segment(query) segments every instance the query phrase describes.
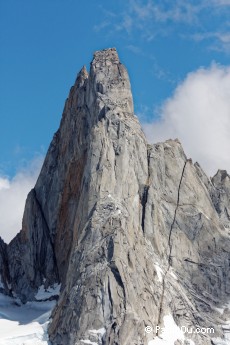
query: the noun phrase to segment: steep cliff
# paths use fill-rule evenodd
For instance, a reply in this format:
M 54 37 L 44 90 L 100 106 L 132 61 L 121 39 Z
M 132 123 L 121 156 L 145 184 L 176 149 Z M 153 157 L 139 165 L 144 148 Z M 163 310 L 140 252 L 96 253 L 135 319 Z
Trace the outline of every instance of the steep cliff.
M 210 180 L 198 165 L 187 158 L 179 141 L 171 140 L 153 145 L 148 145 L 137 118 L 134 114 L 132 96 L 127 71 L 120 62 L 115 48 L 95 52 L 89 74 L 83 66 L 66 102 L 60 126 L 52 141 L 36 185 L 27 198 L 21 231 L 7 248 L 0 243 L 0 249 L 8 252 L 7 262 L 3 265 L 0 255 L 0 267 L 7 267 L 12 289 L 23 301 L 33 299 L 40 285 L 44 283 L 47 287 L 55 283 L 61 283 L 61 295 L 53 312 L 49 330 L 52 345 L 83 345 L 87 343 L 103 345 L 157 345 L 162 334 L 154 328 L 158 325 L 163 327 L 169 317 L 175 325 L 187 327 L 214 327 L 215 333 L 181 333 L 175 336 L 175 344 L 191 344 L 202 345 L 221 344 L 227 336 L 223 326 L 230 318 L 228 306 L 230 295 L 230 240 L 229 236 L 230 222 L 230 178 L 226 171 L 220 171 Z M 151 332 L 144 331 L 147 326 L 152 328 Z
M 10 287 L 9 270 L 8 261 L 7 250 L 7 246 L 4 242 L 0 236 L 0 292 L 7 293 L 5 294 L 10 294 Z

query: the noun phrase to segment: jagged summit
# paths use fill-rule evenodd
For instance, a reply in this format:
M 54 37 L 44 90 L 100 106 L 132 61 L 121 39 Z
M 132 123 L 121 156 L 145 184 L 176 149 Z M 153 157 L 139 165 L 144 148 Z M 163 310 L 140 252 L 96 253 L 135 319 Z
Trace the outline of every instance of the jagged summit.
M 4 286 L 11 286 L 12 291 L 23 301 L 33 300 L 40 286 L 61 283 L 61 293 L 49 326 L 49 337 L 52 345 L 83 345 L 87 343 L 102 345 L 153 345 L 163 335 L 156 331 L 155 326 L 166 327 L 168 318 L 173 326 L 197 327 L 214 327 L 215 334 L 179 334 L 173 331 L 171 337 L 175 344 L 217 345 L 225 337 L 222 325 L 228 318 L 228 309 L 221 314 L 219 310 L 230 301 L 230 242 L 229 237 L 230 217 L 230 201 L 229 180 L 220 173 L 210 181 L 198 164 L 188 160 L 179 141 L 171 140 L 153 145 L 148 144 L 137 118 L 133 112 L 133 103 L 128 73 L 119 60 L 116 50 L 112 47 L 95 53 L 89 72 L 82 68 L 65 104 L 61 124 L 51 143 L 36 185 L 28 195 L 24 212 L 22 230 L 8 246 L 0 241 L 0 273 Z M 152 327 L 152 332 L 146 333 L 145 326 Z
M 126 68 L 120 63 L 117 52 L 115 48 L 113 48 L 95 52 L 93 60 L 91 64 L 89 86 L 92 82 L 94 85 L 94 91 L 96 91 L 99 104 L 101 100 L 101 108 L 104 106 L 115 112 L 121 112 L 124 114 L 133 114 L 133 102 L 130 84 L 128 74 Z
M 227 171 L 225 170 L 221 170 L 219 169 L 213 178 L 213 179 L 217 181 L 218 180 L 222 181 L 221 182 L 226 179 L 228 179 L 229 181 L 230 177 Z
M 100 67 L 109 66 L 112 64 L 119 64 L 120 62 L 118 54 L 116 48 L 109 48 L 101 50 L 95 52 L 93 56 L 93 60 L 90 64 L 95 65 L 96 68 Z
M 86 67 L 87 66 L 83 66 L 79 73 L 78 73 L 75 84 L 76 88 L 78 88 L 82 86 L 87 78 L 88 78 L 88 73 Z

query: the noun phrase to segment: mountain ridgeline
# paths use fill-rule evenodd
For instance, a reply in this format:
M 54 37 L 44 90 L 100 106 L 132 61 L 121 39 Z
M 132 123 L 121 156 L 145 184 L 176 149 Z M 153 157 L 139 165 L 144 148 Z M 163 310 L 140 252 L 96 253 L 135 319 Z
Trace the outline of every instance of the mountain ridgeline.
M 174 345 L 185 344 L 208 345 L 229 344 L 227 338 L 230 315 L 230 178 L 226 171 L 219 170 L 213 178 L 208 178 L 198 163 L 193 164 L 186 156 L 178 139 L 150 145 L 147 142 L 138 120 L 134 114 L 131 87 L 126 69 L 120 62 L 115 48 L 95 52 L 89 74 L 83 66 L 65 104 L 60 127 L 53 137 L 37 182 L 27 197 L 21 230 L 8 246 L 0 239 L 0 291 L 17 296 L 24 302 L 34 299 L 39 287 L 43 284 L 48 287 L 56 283 L 61 283 L 61 294 L 53 311 L 49 327 L 50 342 L 54 345 L 82 345 L 87 344 L 110 345 L 155 345 L 162 335 L 154 327 L 166 325 L 166 317 L 170 316 L 176 326 L 214 328 L 214 333 L 187 333 L 175 340 Z M 144 331 L 148 325 L 152 332 Z

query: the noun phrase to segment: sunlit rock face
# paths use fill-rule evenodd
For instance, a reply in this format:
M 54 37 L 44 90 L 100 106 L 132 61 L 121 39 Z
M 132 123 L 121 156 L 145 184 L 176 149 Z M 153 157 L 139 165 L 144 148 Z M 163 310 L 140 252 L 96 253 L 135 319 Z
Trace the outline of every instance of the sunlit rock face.
M 167 327 L 182 327 L 189 329 L 199 327 L 214 328 L 214 333 L 191 333 L 175 332 L 171 340 L 176 344 L 189 344 L 204 345 L 219 344 L 226 338 L 222 326 L 230 317 L 230 309 L 224 307 L 229 303 L 230 285 L 230 242 L 229 238 L 230 220 L 230 183 L 228 172 L 220 171 L 210 180 L 200 166 L 187 158 L 178 139 L 152 145 L 148 144 L 134 111 L 129 79 L 126 69 L 120 62 L 115 48 L 95 52 L 89 73 L 82 67 L 66 101 L 60 126 L 51 143 L 37 183 L 28 196 L 21 231 L 7 247 L 0 246 L 2 252 L 8 252 L 7 261 L 0 261 L 0 265 L 8 270 L 4 280 L 11 284 L 11 289 L 24 301 L 34 299 L 40 285 L 49 286 L 55 283 L 61 283 L 61 294 L 52 315 L 49 331 L 50 340 L 53 345 L 82 345 L 86 344 L 111 345 L 157 345 L 163 336 L 156 326 L 164 327 L 165 320 L 171 320 Z M 148 325 L 151 332 L 144 332 Z

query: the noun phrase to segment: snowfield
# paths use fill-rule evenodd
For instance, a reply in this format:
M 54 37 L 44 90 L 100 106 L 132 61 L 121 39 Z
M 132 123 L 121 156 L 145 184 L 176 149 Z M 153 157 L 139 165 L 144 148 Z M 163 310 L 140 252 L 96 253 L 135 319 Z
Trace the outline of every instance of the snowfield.
M 59 286 L 55 286 L 52 292 L 52 288 L 50 288 L 46 291 L 42 285 L 36 297 L 41 301 L 32 302 L 28 302 L 24 305 L 17 299 L 0 294 L 0 345 L 49 345 L 47 330 L 52 310 L 56 304 L 56 300 L 48 301 L 42 301 L 42 299 L 47 299 L 53 295 L 57 295 L 59 291 Z

